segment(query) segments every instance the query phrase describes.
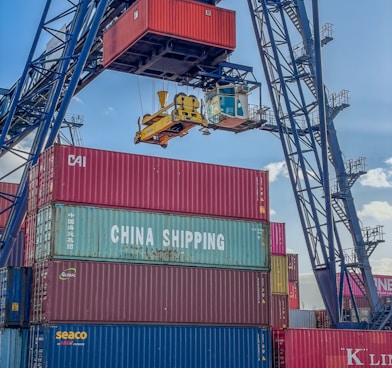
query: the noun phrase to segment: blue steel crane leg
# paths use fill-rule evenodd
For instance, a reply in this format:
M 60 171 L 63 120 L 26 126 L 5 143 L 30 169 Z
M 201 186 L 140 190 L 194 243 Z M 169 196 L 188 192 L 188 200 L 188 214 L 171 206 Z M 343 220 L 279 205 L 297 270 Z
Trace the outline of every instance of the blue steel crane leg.
M 328 243 L 328 263 L 327 267 L 329 275 L 326 281 L 330 287 L 333 285 L 332 291 L 334 295 L 332 295 L 332 300 L 336 299 L 334 305 L 330 305 L 330 311 L 334 316 L 335 321 L 339 321 L 339 305 L 337 297 L 336 272 L 335 254 L 333 217 L 331 200 L 330 179 L 329 170 L 328 147 L 327 137 L 326 104 L 322 71 L 320 30 L 318 6 L 318 0 L 312 0 L 313 10 L 313 24 L 314 44 L 315 66 L 317 85 L 317 94 L 318 100 L 321 143 L 322 169 L 323 178 L 322 178 L 324 191 L 327 233 Z
M 312 32 L 303 0 L 248 0 L 249 8 L 273 110 L 275 118 L 276 129 L 270 129 L 274 125 L 269 123 L 269 130 L 279 133 L 290 179 L 313 270 L 325 305 L 333 326 L 342 327 L 343 284 L 337 286 L 336 271 L 338 264 L 344 274 L 349 266 L 361 271 L 368 298 L 373 309 L 378 301 L 367 254 L 349 185 L 349 177 L 346 172 L 332 119 L 337 113 L 328 105 L 322 74 L 320 29 L 318 11 L 318 0 L 312 0 L 313 23 L 314 27 Z M 349 232 L 349 239 L 352 239 L 358 262 L 346 266 L 342 242 L 347 240 L 339 234 L 341 229 Z M 306 50 L 298 59 L 294 54 L 290 36 L 296 30 L 302 40 L 299 50 Z M 330 172 L 332 168 L 339 185 L 339 192 L 332 197 L 330 185 Z M 313 120 L 311 116 L 313 112 L 318 112 L 318 122 Z M 290 28 L 287 24 L 287 19 L 293 21 Z M 339 227 L 338 223 L 346 225 Z
M 61 70 L 58 79 L 50 93 L 44 119 L 39 127 L 30 152 L 30 160 L 26 165 L 20 182 L 16 196 L 16 200 L 8 218 L 4 232 L 4 238 L 1 243 L 0 266 L 5 265 L 7 261 L 25 216 L 27 204 L 28 178 L 28 171 L 31 165 L 35 164 L 45 144 L 45 148 L 49 147 L 53 143 L 70 102 L 87 59 L 109 0 L 100 0 L 97 4 L 96 10 L 81 51 L 77 57 L 77 61 L 72 72 L 72 76 L 69 84 L 59 106 L 58 103 L 65 81 L 71 59 L 75 59 L 74 51 L 78 40 L 78 36 L 84 24 L 85 15 L 89 4 L 89 0 L 81 0 L 79 4 L 80 6 L 76 14 L 77 18 L 73 26 L 72 38 L 67 46 L 67 54 L 64 58 L 61 64 Z M 47 12 L 47 8 L 40 25 L 41 29 L 36 33 L 41 33 Z M 53 125 L 51 125 L 57 107 L 58 113 Z M 49 0 L 47 6 L 51 5 Z M 31 55 L 35 54 L 33 49 Z M 15 107 L 18 101 L 15 101 Z

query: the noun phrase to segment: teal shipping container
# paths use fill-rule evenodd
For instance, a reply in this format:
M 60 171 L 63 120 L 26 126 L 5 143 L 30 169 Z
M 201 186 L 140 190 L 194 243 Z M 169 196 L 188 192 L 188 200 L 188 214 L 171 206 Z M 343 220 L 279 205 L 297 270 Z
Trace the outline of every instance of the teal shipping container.
M 14 329 L 7 328 L 3 329 L 0 329 L 0 368 L 27 368 L 28 339 L 29 333 L 29 329 Z
M 147 212 L 56 204 L 42 209 L 38 212 L 35 257 L 36 261 L 52 258 L 57 259 L 71 259 L 147 263 L 246 269 L 269 271 L 269 228 L 267 223 L 203 217 L 195 217 Z

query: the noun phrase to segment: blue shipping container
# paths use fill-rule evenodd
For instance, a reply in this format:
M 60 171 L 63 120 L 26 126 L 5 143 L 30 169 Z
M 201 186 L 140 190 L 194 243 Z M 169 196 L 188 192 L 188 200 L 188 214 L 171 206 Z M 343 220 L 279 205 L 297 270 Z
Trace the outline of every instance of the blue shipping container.
M 270 367 L 271 359 L 270 330 L 253 327 L 211 327 L 147 325 L 78 325 L 61 324 L 59 325 L 39 325 L 31 327 L 29 367 L 39 368 L 43 367 L 58 368 L 70 367 L 77 368 L 127 368 L 131 367 L 146 368 L 202 368 L 266 368 Z
M 27 327 L 29 322 L 32 275 L 32 269 L 28 267 L 4 267 L 0 269 L 0 327 Z
M 10 329 L 0 329 L 0 368 L 26 368 L 27 358 L 28 339 L 29 329 Z

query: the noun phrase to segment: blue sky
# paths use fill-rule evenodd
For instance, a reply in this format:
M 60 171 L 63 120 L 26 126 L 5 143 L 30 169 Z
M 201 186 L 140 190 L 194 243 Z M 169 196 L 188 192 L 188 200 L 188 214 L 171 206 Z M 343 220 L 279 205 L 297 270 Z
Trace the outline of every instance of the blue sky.
M 345 160 L 366 157 L 368 174 L 354 185 L 353 194 L 358 212 L 364 226 L 384 225 L 386 243 L 380 245 L 372 257 L 373 274 L 392 274 L 392 136 L 392 94 L 390 90 L 392 83 L 392 42 L 390 38 L 392 27 L 389 17 L 392 12 L 392 1 L 381 0 L 371 6 L 368 2 L 353 0 L 320 1 L 320 24 L 333 23 L 333 41 L 323 48 L 323 70 L 325 83 L 330 93 L 345 89 L 350 91 L 350 106 L 337 116 L 335 124 Z M 133 145 L 133 138 L 137 128 L 137 117 L 157 111 L 158 103 L 155 92 L 166 87 L 172 97 L 180 90 L 177 86 L 150 79 L 110 71 L 106 71 L 73 99 L 68 113 L 83 114 L 85 123 L 81 131 L 83 145 L 96 148 L 259 169 L 270 169 L 270 197 L 272 213 L 271 221 L 287 223 L 287 245 L 290 250 L 300 254 L 300 270 L 303 282 L 302 289 L 306 289 L 306 283 L 314 284 L 290 183 L 285 173 L 283 162 L 284 158 L 279 140 L 269 133 L 261 131 L 253 131 L 237 135 L 224 132 L 215 132 L 207 137 L 195 130 L 183 138 L 170 141 L 167 149 L 149 145 Z M 0 88 L 9 88 L 21 75 L 40 17 L 45 0 L 30 1 L 14 0 L 0 2 Z M 229 61 L 252 66 L 259 80 L 263 82 L 261 67 L 245 0 L 223 0 L 219 5 L 237 11 L 237 48 Z M 308 301 L 304 293 L 305 307 L 319 307 L 319 301 Z M 267 90 L 263 88 L 263 103 L 268 104 Z M 197 94 L 192 90 L 184 89 L 185 93 Z

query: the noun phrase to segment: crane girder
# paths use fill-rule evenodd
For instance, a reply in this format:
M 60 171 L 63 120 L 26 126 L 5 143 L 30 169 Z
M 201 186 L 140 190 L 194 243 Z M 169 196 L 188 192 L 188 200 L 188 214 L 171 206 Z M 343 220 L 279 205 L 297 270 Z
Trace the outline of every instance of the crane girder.
M 80 78 L 85 72 L 85 67 L 92 51 L 96 51 L 93 45 L 99 41 L 99 33 L 103 26 L 103 21 L 107 22 L 108 14 L 113 17 L 116 12 L 108 6 L 110 0 L 81 0 L 75 4 L 68 2 L 66 10 L 49 17 L 50 12 L 62 7 L 64 1 L 47 0 L 37 32 L 23 72 L 22 76 L 12 89 L 12 93 L 9 100 L 2 99 L 2 108 L 5 112 L 1 118 L 0 156 L 15 150 L 15 145 L 28 137 L 32 137 L 27 143 L 24 168 L 15 199 L 10 211 L 0 243 L 0 265 L 5 265 L 26 213 L 28 182 L 28 169 L 37 162 L 39 154 L 46 148 L 52 145 L 55 140 L 72 97 L 77 92 Z M 55 36 L 55 44 L 46 51 L 38 56 L 36 48 L 43 35 L 48 33 Z M 53 23 L 71 18 L 70 22 L 60 30 L 54 31 Z M 9 106 L 3 105 L 9 101 Z

